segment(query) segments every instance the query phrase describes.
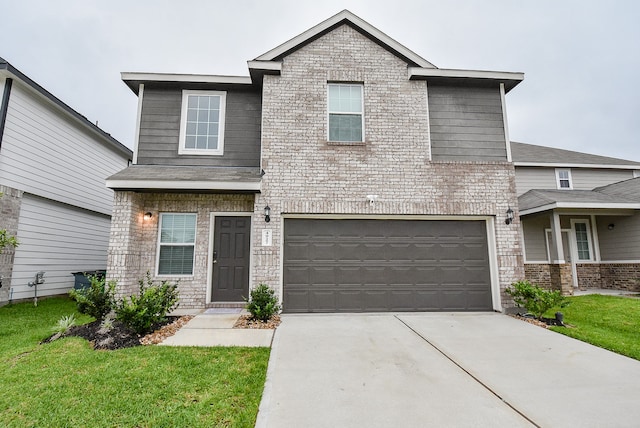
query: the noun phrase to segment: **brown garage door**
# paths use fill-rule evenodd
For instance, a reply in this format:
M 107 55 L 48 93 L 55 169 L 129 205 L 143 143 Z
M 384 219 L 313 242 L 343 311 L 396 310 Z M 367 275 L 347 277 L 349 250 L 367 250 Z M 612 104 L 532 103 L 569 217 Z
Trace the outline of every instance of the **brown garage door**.
M 489 261 L 485 221 L 432 220 L 294 219 L 284 219 L 284 289 L 283 308 L 285 312 L 368 312 L 391 311 L 483 311 L 492 309 Z

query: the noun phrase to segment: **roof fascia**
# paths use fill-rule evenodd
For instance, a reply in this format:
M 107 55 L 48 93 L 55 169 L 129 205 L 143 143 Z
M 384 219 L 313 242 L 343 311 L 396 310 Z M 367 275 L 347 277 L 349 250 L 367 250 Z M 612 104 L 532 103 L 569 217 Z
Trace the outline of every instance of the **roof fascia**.
M 569 168 L 582 168 L 605 169 L 623 169 L 640 170 L 640 164 L 632 165 L 625 165 L 591 164 L 582 164 L 560 163 L 551 163 L 531 162 L 527 162 L 515 161 L 513 166 L 530 167 Z
M 599 203 L 577 202 L 557 202 L 548 204 L 520 211 L 520 216 L 523 216 L 550 210 L 563 209 L 613 209 L 617 210 L 624 209 L 628 209 L 633 210 L 640 209 L 640 203 Z
M 509 91 L 522 81 L 524 80 L 524 73 L 520 72 L 487 71 L 481 70 L 444 69 L 439 69 L 415 67 L 408 67 L 408 75 L 410 80 L 453 80 L 462 79 L 466 80 L 493 81 L 500 83 L 504 83 L 505 89 L 505 93 Z
M 189 181 L 141 180 L 123 180 L 114 179 L 110 180 L 106 180 L 106 187 L 113 189 L 156 189 L 179 190 L 224 190 L 247 191 L 252 191 L 259 192 L 261 189 L 261 184 L 259 181 L 253 182 L 231 181 Z
M 121 72 L 121 78 L 128 87 L 138 96 L 139 83 L 157 82 L 172 83 L 184 82 L 182 83 L 200 83 L 221 84 L 244 85 L 253 85 L 251 77 L 247 76 L 235 76 L 213 75 L 189 74 L 161 73 L 129 72 Z
M 106 132 L 91 122 L 84 116 L 69 106 L 9 63 L 0 58 L 0 75 L 12 79 L 21 83 L 27 87 L 31 92 L 44 99 L 65 113 L 80 125 L 104 141 L 114 149 L 130 159 L 132 158 L 132 151 Z
M 360 18 L 346 9 L 309 29 L 297 36 L 271 50 L 255 58 L 255 61 L 274 61 L 297 49 L 303 45 L 315 39 L 335 27 L 343 23 L 347 23 L 353 26 L 359 31 L 373 39 L 377 43 L 404 58 L 410 62 L 425 68 L 437 68 L 432 64 L 417 54 L 396 41 L 384 33 Z

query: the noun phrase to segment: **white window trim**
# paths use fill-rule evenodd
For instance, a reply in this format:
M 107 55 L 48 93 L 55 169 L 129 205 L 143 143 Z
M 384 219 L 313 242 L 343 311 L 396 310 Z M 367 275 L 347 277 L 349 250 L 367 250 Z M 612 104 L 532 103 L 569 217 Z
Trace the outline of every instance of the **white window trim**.
M 195 249 L 197 240 L 197 213 L 183 212 L 168 212 L 159 214 L 158 229 L 157 245 L 156 250 L 156 254 L 155 273 L 157 277 L 170 278 L 193 278 L 195 275 L 195 263 L 196 253 Z M 194 241 L 193 245 L 194 249 L 194 254 L 192 270 L 192 274 L 160 274 L 159 269 L 160 251 L 161 245 L 168 246 L 185 246 L 185 243 L 169 243 L 161 244 L 162 218 L 165 214 L 170 214 L 174 215 L 176 214 L 195 215 L 196 219 L 194 235 Z
M 557 187 L 557 189 L 564 190 L 572 190 L 573 188 L 573 183 L 572 178 L 571 169 L 567 168 L 556 168 L 555 171 Z M 560 172 L 563 172 L 561 171 L 566 171 L 568 175 L 569 187 L 567 188 L 561 187 L 560 180 Z
M 327 85 L 326 95 L 327 93 L 326 102 L 326 122 L 327 130 L 326 134 L 328 142 L 342 143 L 347 144 L 354 144 L 361 143 L 365 142 L 365 131 L 364 108 L 365 88 L 363 83 L 353 82 L 354 83 L 344 82 L 339 83 L 337 82 L 329 82 Z M 335 141 L 330 139 L 330 114 L 355 114 L 352 112 L 347 112 L 331 111 L 329 107 L 329 88 L 334 85 L 337 86 L 361 86 L 362 90 L 361 105 L 361 113 L 360 111 L 361 119 L 362 141 L 343 141 L 337 140 Z
M 224 143 L 226 112 L 226 92 L 222 91 L 185 90 L 182 90 L 182 101 L 180 125 L 179 144 L 178 153 L 182 155 L 216 155 L 221 156 L 224 152 Z M 188 149 L 185 147 L 186 137 L 187 111 L 189 95 L 201 95 L 220 96 L 220 115 L 219 121 L 218 149 Z
M 574 258 L 577 263 L 585 262 L 594 261 L 594 254 L 593 241 L 591 235 L 590 221 L 587 219 L 570 219 L 571 229 L 571 238 L 573 242 L 575 250 Z M 575 226 L 578 222 L 579 223 L 585 224 L 588 244 L 589 248 L 589 259 L 579 259 L 579 253 L 577 243 L 577 238 Z

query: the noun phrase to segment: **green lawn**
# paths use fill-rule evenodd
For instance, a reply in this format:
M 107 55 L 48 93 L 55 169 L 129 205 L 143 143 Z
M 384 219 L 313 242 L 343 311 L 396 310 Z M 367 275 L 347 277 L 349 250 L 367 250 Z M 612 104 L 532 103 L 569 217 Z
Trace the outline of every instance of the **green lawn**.
M 79 426 L 104 427 L 254 427 L 265 379 L 269 355 L 269 348 L 180 348 L 156 346 L 143 346 L 115 351 L 93 351 L 86 339 L 66 338 L 42 346 L 37 343 L 51 334 L 51 328 L 61 316 L 75 312 L 75 304 L 67 298 L 42 299 L 37 308 L 30 303 L 11 305 L 0 308 L 0 376 L 2 388 L 0 395 L 0 419 L 3 427 L 54 427 Z M 87 322 L 91 319 L 76 313 L 77 319 Z
M 587 295 L 567 298 L 572 303 L 563 309 L 565 324 L 569 324 L 572 328 L 551 327 L 552 330 L 612 351 L 635 359 L 640 360 L 640 299 L 623 297 L 599 295 Z

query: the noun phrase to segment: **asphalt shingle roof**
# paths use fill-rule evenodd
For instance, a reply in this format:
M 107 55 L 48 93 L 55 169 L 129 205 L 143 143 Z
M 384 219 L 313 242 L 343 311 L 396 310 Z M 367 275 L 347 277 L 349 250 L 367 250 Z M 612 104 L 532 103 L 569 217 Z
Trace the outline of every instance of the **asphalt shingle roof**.
M 511 148 L 512 158 L 513 162 L 544 163 L 556 164 L 560 163 L 567 164 L 582 164 L 605 165 L 619 165 L 638 166 L 640 170 L 640 162 L 633 161 L 622 159 L 590 154 L 555 148 L 515 142 L 511 142 Z

